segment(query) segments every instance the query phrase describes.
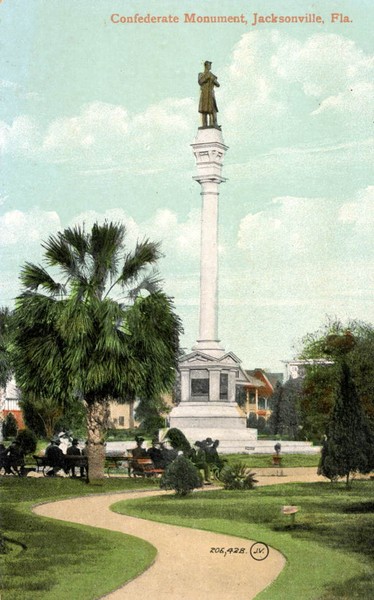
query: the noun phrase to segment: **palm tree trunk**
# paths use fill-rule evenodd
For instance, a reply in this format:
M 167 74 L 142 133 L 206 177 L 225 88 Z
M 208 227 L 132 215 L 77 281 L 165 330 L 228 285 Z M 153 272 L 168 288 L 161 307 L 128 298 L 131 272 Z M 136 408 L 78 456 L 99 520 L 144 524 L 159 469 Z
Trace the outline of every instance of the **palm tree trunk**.
M 132 429 L 135 427 L 134 410 L 134 405 L 135 401 L 132 397 L 129 402 L 129 428 Z
M 109 401 L 106 399 L 95 399 L 88 403 L 86 401 L 87 417 L 88 445 L 88 479 L 91 483 L 100 480 L 104 479 L 105 475 L 104 471 L 105 463 L 104 433 L 106 429 L 109 415 Z

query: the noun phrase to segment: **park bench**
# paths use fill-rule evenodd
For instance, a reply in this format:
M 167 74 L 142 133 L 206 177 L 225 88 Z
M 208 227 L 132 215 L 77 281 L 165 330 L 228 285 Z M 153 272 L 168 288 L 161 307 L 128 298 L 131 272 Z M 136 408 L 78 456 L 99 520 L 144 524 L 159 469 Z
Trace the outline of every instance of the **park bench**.
M 22 476 L 25 474 L 25 462 L 24 458 L 21 457 L 12 461 L 9 466 L 8 460 L 7 462 L 5 455 L 1 460 L 0 463 L 0 475 L 4 470 L 3 474 L 7 473 L 7 467 L 11 466 L 11 474 Z
M 86 470 L 88 465 L 88 460 L 86 456 L 80 455 L 65 455 L 64 458 L 66 468 L 70 471 L 71 467 L 79 468 L 84 467 Z M 37 472 L 42 472 L 46 477 L 47 473 L 47 469 L 53 468 L 46 456 L 34 455 L 32 456 L 36 462 L 36 467 Z
M 108 476 L 110 476 L 112 470 L 116 472 L 113 474 L 118 474 L 118 470 L 122 468 L 127 469 L 127 473 L 130 477 L 130 471 L 131 469 L 129 460 L 133 460 L 128 457 L 129 456 L 125 456 L 118 454 L 116 455 L 106 455 L 105 460 L 105 468 L 106 466 Z
M 132 458 L 129 463 L 131 471 L 130 470 L 130 475 L 134 476 L 149 477 L 156 477 L 163 474 L 164 470 L 160 468 L 156 468 L 153 462 L 150 458 Z

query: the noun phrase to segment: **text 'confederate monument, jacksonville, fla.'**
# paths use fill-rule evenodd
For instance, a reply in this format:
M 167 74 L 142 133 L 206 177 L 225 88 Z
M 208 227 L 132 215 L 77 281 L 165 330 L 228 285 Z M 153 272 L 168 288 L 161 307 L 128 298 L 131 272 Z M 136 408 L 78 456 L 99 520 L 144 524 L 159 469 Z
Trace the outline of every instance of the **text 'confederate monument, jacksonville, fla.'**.
M 249 384 L 260 387 L 261 382 L 246 374 L 241 366 L 241 362 L 233 352 L 228 352 L 222 347 L 218 338 L 218 210 L 219 186 L 227 180 L 222 175 L 224 157 L 228 147 L 224 144 L 221 128 L 217 123 L 218 110 L 215 95 L 215 88 L 219 86 L 218 79 L 211 71 L 211 61 L 204 61 L 204 72 L 199 73 L 200 97 L 198 110 L 202 119 L 202 126 L 198 127 L 197 134 L 192 146 L 196 161 L 197 175 L 193 178 L 200 184 L 202 200 L 201 221 L 200 281 L 199 336 L 191 351 L 180 358 L 179 366 L 181 379 L 181 402 L 170 412 L 170 426 L 180 428 L 191 442 L 209 437 L 220 440 L 220 451 L 225 452 L 240 452 L 257 439 L 257 429 L 246 429 L 246 420 L 236 402 L 236 390 L 238 386 Z

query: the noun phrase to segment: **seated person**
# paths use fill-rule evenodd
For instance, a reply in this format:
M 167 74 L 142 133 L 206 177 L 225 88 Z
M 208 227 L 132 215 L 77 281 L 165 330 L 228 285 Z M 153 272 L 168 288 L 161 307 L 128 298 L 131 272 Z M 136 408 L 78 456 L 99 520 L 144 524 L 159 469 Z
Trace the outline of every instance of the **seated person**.
M 158 442 L 157 438 L 152 441 L 151 449 L 150 447 L 147 452 L 148 457 L 152 460 L 153 463 L 156 468 L 164 468 L 165 465 L 163 457 L 161 450 L 157 447 Z
M 64 469 L 65 471 L 66 466 L 65 461 L 65 457 L 60 447 L 59 447 L 61 443 L 59 439 L 56 439 L 47 447 L 46 451 L 45 456 L 48 462 L 48 465 L 53 468 L 46 474 L 49 476 L 54 476 L 59 470 Z
M 7 450 L 4 444 L 2 443 L 0 443 L 0 470 L 4 469 L 6 473 L 7 461 Z
M 81 456 L 81 451 L 78 446 L 79 442 L 77 438 L 72 440 L 72 445 L 67 448 L 66 455 L 69 456 Z M 67 472 L 71 471 L 72 475 L 72 477 L 76 477 L 75 472 L 75 466 L 74 462 L 71 464 L 67 461 L 66 460 Z M 80 469 L 80 473 L 81 477 L 84 477 L 85 471 L 84 467 L 81 464 Z
M 24 470 L 24 453 L 18 441 L 14 440 L 5 452 L 5 470 L 7 474 L 15 474 L 22 475 Z
M 132 456 L 137 459 L 140 458 L 147 458 L 147 452 L 142 446 L 144 442 L 144 438 L 140 437 L 141 436 L 136 436 L 135 439 L 137 444 L 136 448 L 132 449 L 131 452 Z
M 160 442 L 159 446 L 164 466 L 164 468 L 174 461 L 177 456 L 177 451 L 172 448 L 168 448 L 165 444 L 164 442 Z

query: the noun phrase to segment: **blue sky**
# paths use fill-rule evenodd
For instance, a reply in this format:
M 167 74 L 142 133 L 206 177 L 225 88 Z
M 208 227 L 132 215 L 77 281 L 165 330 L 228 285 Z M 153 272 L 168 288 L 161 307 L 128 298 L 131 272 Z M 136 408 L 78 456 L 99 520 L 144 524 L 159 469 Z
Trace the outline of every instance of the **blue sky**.
M 1 163 L 0 200 L 0 304 L 11 305 L 19 290 L 18 273 L 25 260 L 41 260 L 41 242 L 50 234 L 72 224 L 107 219 L 125 222 L 130 246 L 145 236 L 161 241 L 164 255 L 159 267 L 168 293 L 173 296 L 185 329 L 183 346 L 190 349 L 198 333 L 200 189 L 192 179 L 195 172 L 191 145 L 199 123 L 197 74 L 207 58 L 222 85 L 216 93 L 224 140 L 229 147 L 223 172 L 228 181 L 220 187 L 220 336 L 226 349 L 236 352 L 246 368 L 261 367 L 282 370 L 281 360 L 293 357 L 299 338 L 322 325 L 327 315 L 374 322 L 373 285 L 374 277 L 372 147 L 373 71 L 372 3 L 364 0 L 335 1 L 205 0 L 116 0 L 4 0 L 0 5 L 2 76 L 0 83 L 0 141 Z M 167 25 L 113 25 L 109 18 L 113 12 L 123 14 L 183 14 L 188 11 L 203 15 L 248 15 L 249 24 Z M 253 14 L 303 15 L 312 11 L 324 17 L 325 25 L 301 24 L 250 26 Z M 331 11 L 349 15 L 351 23 L 330 23 Z

